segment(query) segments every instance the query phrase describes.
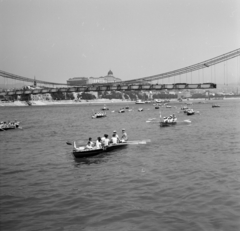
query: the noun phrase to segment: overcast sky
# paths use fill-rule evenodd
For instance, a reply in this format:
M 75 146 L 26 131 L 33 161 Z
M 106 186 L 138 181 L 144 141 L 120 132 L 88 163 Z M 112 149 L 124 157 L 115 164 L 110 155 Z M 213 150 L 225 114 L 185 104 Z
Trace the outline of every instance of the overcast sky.
M 240 0 L 31 0 L 0 0 L 0 69 L 12 73 L 31 78 L 35 77 L 40 80 L 65 83 L 68 78 L 77 77 L 94 77 L 105 76 L 111 68 L 114 76 L 126 80 L 154 75 L 170 71 L 197 63 L 240 48 Z M 235 60 L 229 61 L 229 66 L 227 70 L 229 75 L 229 82 L 239 81 L 240 69 L 237 65 L 237 57 Z

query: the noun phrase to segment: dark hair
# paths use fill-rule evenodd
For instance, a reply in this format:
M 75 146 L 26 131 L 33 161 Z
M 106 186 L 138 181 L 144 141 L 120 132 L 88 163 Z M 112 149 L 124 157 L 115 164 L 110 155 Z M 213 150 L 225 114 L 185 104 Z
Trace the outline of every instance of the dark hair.
M 97 140 L 100 141 L 101 141 L 101 137 L 98 137 Z
M 91 136 L 90 138 L 89 136 L 89 140 L 92 140 Z
M 109 136 L 106 134 L 103 136 L 106 138 Z

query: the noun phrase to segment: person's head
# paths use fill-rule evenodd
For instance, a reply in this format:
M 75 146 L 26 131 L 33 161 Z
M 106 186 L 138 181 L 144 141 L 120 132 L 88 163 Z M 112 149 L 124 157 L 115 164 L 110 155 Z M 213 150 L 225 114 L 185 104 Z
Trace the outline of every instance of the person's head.
M 114 134 L 111 136 L 116 137 L 116 133 L 112 133 Z
M 89 140 L 87 144 L 90 145 L 91 143 Z
M 89 141 L 92 141 L 92 139 L 93 138 L 89 137 Z
M 113 132 L 113 134 L 115 134 L 116 136 L 117 133 L 115 129 Z
M 123 127 L 122 132 L 123 133 L 125 133 L 125 129 Z
M 105 136 L 103 137 L 108 138 L 108 135 L 106 134 L 103 135 Z
M 99 137 L 96 139 L 100 142 L 101 141 L 101 137 Z

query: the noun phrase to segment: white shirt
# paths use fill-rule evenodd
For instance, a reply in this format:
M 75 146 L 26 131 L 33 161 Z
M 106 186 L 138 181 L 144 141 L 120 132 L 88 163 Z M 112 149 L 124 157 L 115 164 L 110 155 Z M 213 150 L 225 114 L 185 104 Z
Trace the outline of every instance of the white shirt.
M 117 144 L 118 139 L 116 136 L 114 137 L 111 138 L 113 144 Z
M 109 145 L 110 140 L 107 138 L 105 138 L 104 145 L 107 146 Z
M 97 139 L 96 144 L 96 148 L 99 149 L 102 147 L 101 142 L 100 143 Z

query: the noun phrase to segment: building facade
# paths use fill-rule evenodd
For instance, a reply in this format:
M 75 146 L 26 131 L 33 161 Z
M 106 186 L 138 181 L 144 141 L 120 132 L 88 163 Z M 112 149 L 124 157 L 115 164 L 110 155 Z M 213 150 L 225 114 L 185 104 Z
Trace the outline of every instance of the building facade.
M 71 79 L 67 80 L 67 84 L 73 86 L 80 86 L 90 84 L 103 84 L 110 83 L 121 82 L 122 80 L 113 76 L 113 73 L 110 69 L 108 73 L 106 76 L 96 77 L 88 77 L 90 78 L 84 77 L 79 77 L 69 78 Z
M 71 78 L 67 80 L 67 85 L 74 86 L 78 86 L 87 85 L 88 83 L 88 78 L 84 77 L 73 77 L 75 78 Z

